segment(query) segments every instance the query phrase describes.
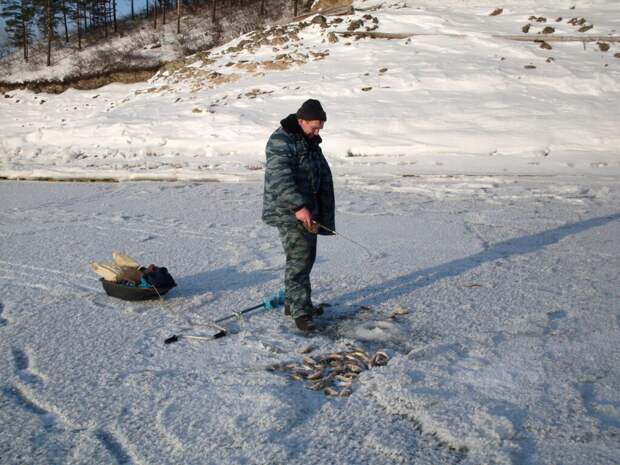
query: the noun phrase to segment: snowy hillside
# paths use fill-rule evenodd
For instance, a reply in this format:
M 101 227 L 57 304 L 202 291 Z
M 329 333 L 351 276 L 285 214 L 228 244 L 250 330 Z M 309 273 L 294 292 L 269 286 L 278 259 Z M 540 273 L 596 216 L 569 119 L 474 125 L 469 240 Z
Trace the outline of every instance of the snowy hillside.
M 356 14 L 338 17 L 311 17 L 298 23 L 264 29 L 247 34 L 223 46 L 171 65 L 146 84 L 108 86 L 94 91 L 68 91 L 60 95 L 36 95 L 26 91 L 11 91 L 0 100 L 0 176 L 10 178 L 201 179 L 260 179 L 265 141 L 281 118 L 294 111 L 308 97 L 320 98 L 328 114 L 323 147 L 337 176 L 445 174 L 619 174 L 620 78 L 620 3 L 611 1 L 569 2 L 514 2 L 503 4 L 501 12 L 490 2 L 381 2 L 373 0 L 356 2 Z M 507 36 L 535 37 L 545 42 L 512 41 Z M 556 37 L 581 38 L 585 41 L 553 41 Z M 402 38 L 385 38 L 394 33 L 414 36 Z M 367 32 L 379 34 L 379 38 L 360 35 Z
M 45 82 L 58 83 L 74 83 L 85 80 L 100 78 L 114 72 L 136 72 L 156 69 L 165 63 L 199 50 L 203 50 L 233 39 L 243 32 L 254 29 L 260 25 L 280 19 L 289 12 L 281 0 L 271 0 L 266 4 L 265 13 L 262 17 L 254 5 L 228 5 L 217 10 L 217 23 L 213 23 L 211 9 L 194 5 L 182 13 L 179 33 L 177 29 L 176 10 L 169 12 L 166 25 L 160 15 L 155 28 L 152 16 L 145 20 L 143 11 L 136 15 L 135 21 L 127 17 L 119 21 L 117 34 L 110 31 L 101 37 L 103 33 L 94 31 L 82 38 L 82 48 L 78 49 L 77 37 L 74 30 L 68 43 L 60 40 L 53 42 L 51 61 L 51 66 L 47 66 L 47 44 L 44 40 L 31 44 L 30 59 L 26 64 L 23 58 L 23 52 L 19 47 L 0 59 L 0 89 L 3 84 L 37 83 L 44 87 Z M 85 89 L 93 87 L 82 84 L 73 87 Z

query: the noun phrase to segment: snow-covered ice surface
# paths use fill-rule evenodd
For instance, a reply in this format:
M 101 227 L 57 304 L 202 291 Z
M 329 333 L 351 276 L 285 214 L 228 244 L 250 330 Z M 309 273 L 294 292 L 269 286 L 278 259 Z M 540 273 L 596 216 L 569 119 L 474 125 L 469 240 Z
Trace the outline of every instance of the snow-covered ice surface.
M 488 1 L 396 2 L 371 0 L 355 2 L 355 15 L 327 19 L 324 25 L 308 21 L 251 33 L 210 51 L 187 58 L 182 67 L 161 72 L 148 83 L 109 86 L 92 91 L 68 91 L 60 95 L 38 95 L 25 91 L 11 91 L 0 100 L 0 177 L 15 179 L 56 178 L 217 180 L 261 179 L 265 141 L 283 117 L 295 111 L 307 97 L 319 98 L 328 112 L 324 148 L 339 176 L 423 174 L 594 174 L 620 174 L 620 116 L 620 42 L 609 42 L 607 52 L 596 42 L 550 42 L 552 49 L 541 49 L 539 43 L 510 41 L 501 36 L 514 35 L 535 36 L 546 27 L 554 27 L 553 35 L 617 37 L 620 30 L 620 3 L 615 0 L 547 2 L 512 0 L 503 3 L 502 15 L 488 16 L 498 5 Z M 347 37 L 340 34 L 355 26 L 360 31 L 416 33 L 422 35 L 396 40 Z M 578 33 L 579 26 L 568 24 L 572 18 L 582 19 L 593 29 Z M 520 32 L 525 24 L 532 25 L 528 34 Z M 543 24 L 528 18 L 546 18 Z
M 183 339 L 168 346 L 162 340 L 174 333 L 207 334 L 205 322 L 256 303 L 282 286 L 283 257 L 275 230 L 260 223 L 261 183 L 0 183 L 0 463 L 5 464 L 471 464 L 620 464 L 620 183 L 616 177 L 550 177 L 430 177 L 337 182 L 338 230 L 374 250 L 372 257 L 344 239 L 321 237 L 313 280 L 315 300 L 334 304 L 319 321 L 324 331 L 310 339 L 298 333 L 279 310 L 257 311 L 241 322 L 229 323 L 230 335 L 210 342 Z M 343 349 L 352 342 L 370 351 L 384 349 L 392 356 L 387 366 L 364 371 L 350 398 L 331 399 L 265 367 L 276 362 L 299 361 L 309 345 L 313 354 Z M 162 302 L 130 303 L 106 297 L 87 262 L 108 260 L 112 250 L 123 250 L 143 262 L 168 266 L 179 284 Z

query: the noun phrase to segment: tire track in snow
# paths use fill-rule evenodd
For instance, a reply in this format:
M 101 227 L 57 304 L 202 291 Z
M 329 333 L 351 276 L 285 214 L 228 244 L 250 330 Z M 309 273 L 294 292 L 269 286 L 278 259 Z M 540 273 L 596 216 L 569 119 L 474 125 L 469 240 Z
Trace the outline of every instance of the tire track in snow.
M 118 465 L 130 465 L 135 463 L 119 439 L 111 432 L 103 428 L 96 429 L 95 435 L 102 443 L 106 449 L 114 459 Z
M 18 377 L 24 382 L 29 384 L 40 385 L 44 384 L 43 382 L 43 378 L 32 370 L 30 366 L 30 358 L 27 353 L 17 348 L 13 348 L 12 351 L 14 362 L 15 370 Z
M 70 281 L 71 276 L 75 276 L 84 279 L 84 275 L 81 276 L 77 275 L 69 274 L 63 279 L 54 276 L 38 274 L 33 272 L 16 269 L 12 269 L 0 268 L 5 275 L 0 276 L 2 279 L 14 280 L 18 281 L 17 285 L 42 289 L 46 291 L 51 291 L 58 287 L 66 288 L 71 292 L 83 292 L 87 294 L 94 292 L 98 292 L 98 289 L 93 288 Z M 53 284 L 43 284 L 38 282 L 43 278 L 45 281 L 50 280 Z M 43 270 L 58 273 L 62 275 L 65 274 L 60 271 L 41 268 Z M 29 279 L 24 282 L 17 277 L 23 276 Z M 25 266 L 18 264 L 11 264 L 12 267 Z
M 29 360 L 27 355 L 23 351 L 14 348 L 12 351 L 14 359 L 14 363 L 17 371 L 27 370 L 29 366 Z
M 4 260 L 0 260 L 0 264 L 3 264 L 10 267 L 12 271 L 16 271 L 13 267 L 18 267 L 39 272 L 39 271 L 43 271 L 43 272 L 62 275 L 64 277 L 70 276 L 76 278 L 88 278 L 90 275 L 73 273 L 61 270 L 50 268 L 31 265 L 26 264 L 16 263 Z M 20 272 L 26 274 L 28 272 L 22 271 Z
M 48 431 L 52 430 L 57 423 L 55 415 L 41 405 L 23 390 L 19 387 L 12 385 L 3 387 L 2 392 L 5 397 L 24 410 L 37 416 L 38 416 L 45 430 Z
M 93 425 L 74 425 L 56 408 L 46 404 L 23 386 L 9 385 L 3 387 L 0 393 L 18 407 L 38 417 L 44 430 L 49 434 L 64 430 L 75 432 L 93 431 Z M 116 435 L 104 428 L 94 429 L 94 435 L 101 443 L 119 465 L 141 465 L 140 461 L 132 457 L 130 453 Z M 24 370 L 28 368 L 29 363 L 27 355 L 18 349 L 13 349 L 15 367 Z
M 2 317 L 2 314 L 4 309 L 4 305 L 1 301 L 0 303 L 0 327 L 2 327 L 8 325 L 8 320 Z
M 38 417 L 41 422 L 44 429 L 48 432 L 55 430 L 68 430 L 74 432 L 79 432 L 89 429 L 88 425 L 75 424 L 59 409 L 55 406 L 38 397 L 31 389 L 28 385 L 20 383 L 5 385 L 0 392 L 3 395 L 16 406 Z M 20 359 L 19 366 L 24 366 L 26 362 L 24 359 Z
M 114 216 L 110 216 L 98 215 L 94 218 L 90 217 L 87 219 L 92 222 L 86 225 L 99 230 L 108 231 L 126 231 L 132 233 L 142 233 L 147 235 L 148 241 L 159 237 L 184 236 L 191 238 L 198 238 L 209 239 L 208 231 L 213 228 L 213 225 L 207 225 L 205 230 L 199 230 L 188 228 L 186 224 L 178 220 L 165 219 L 151 220 L 140 215 L 126 216 L 128 215 Z M 99 222 L 99 225 L 92 221 L 93 219 Z

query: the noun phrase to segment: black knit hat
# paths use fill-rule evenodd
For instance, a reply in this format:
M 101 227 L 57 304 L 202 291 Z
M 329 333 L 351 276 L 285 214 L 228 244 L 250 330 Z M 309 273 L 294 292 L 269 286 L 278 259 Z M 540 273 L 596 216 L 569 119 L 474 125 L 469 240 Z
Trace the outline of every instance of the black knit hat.
M 307 99 L 297 111 L 296 114 L 297 118 L 302 119 L 308 121 L 318 120 L 323 121 L 327 120 L 326 114 L 321 105 L 319 101 L 315 99 Z

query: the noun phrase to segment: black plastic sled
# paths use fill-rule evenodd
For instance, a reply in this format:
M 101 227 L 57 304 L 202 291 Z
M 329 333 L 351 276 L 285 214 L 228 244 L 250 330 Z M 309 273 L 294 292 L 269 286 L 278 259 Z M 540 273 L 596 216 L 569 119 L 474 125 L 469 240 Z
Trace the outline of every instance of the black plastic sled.
M 157 299 L 165 294 L 173 288 L 177 286 L 174 281 L 169 285 L 155 288 L 154 286 L 147 288 L 134 286 L 130 286 L 120 283 L 113 282 L 100 278 L 103 287 L 107 295 L 113 297 L 129 301 L 137 301 Z

